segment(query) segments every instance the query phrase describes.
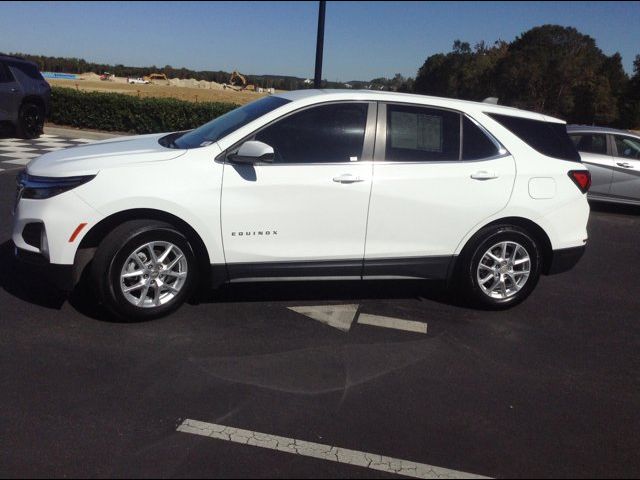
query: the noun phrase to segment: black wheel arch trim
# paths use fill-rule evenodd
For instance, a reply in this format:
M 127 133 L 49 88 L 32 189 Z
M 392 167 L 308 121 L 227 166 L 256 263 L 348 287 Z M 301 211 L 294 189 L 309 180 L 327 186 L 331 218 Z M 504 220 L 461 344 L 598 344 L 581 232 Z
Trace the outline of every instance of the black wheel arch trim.
M 581 246 L 554 250 L 552 256 L 548 269 L 545 273 L 548 275 L 552 275 L 562 273 L 573 269 L 585 253 L 586 249 L 586 245 Z
M 130 209 L 115 213 L 106 217 L 91 227 L 81 241 L 76 253 L 73 268 L 73 277 L 75 284 L 79 281 L 86 267 L 91 261 L 100 242 L 112 230 L 123 223 L 132 220 L 152 220 L 164 222 L 170 224 L 185 236 L 192 248 L 198 264 L 198 277 L 202 286 L 211 284 L 210 277 L 211 273 L 209 253 L 200 235 L 186 222 L 177 216 L 161 210 L 151 209 Z
M 48 113 L 48 107 L 47 103 L 41 96 L 33 95 L 28 95 L 22 99 L 21 103 L 21 107 L 27 104 L 34 104 L 41 108 L 42 108 L 42 112 L 45 117 Z
M 473 245 L 477 241 L 483 230 L 489 227 L 504 227 L 513 226 L 521 228 L 534 237 L 538 244 L 542 258 L 541 261 L 541 272 L 547 275 L 551 265 L 553 254 L 553 249 L 549 237 L 543 228 L 532 220 L 522 217 L 511 216 L 501 218 L 494 220 L 479 228 L 467 241 L 461 250 L 460 255 L 456 256 L 455 260 L 451 265 L 447 277 L 449 283 L 454 278 L 459 258 L 463 257 L 469 247 Z

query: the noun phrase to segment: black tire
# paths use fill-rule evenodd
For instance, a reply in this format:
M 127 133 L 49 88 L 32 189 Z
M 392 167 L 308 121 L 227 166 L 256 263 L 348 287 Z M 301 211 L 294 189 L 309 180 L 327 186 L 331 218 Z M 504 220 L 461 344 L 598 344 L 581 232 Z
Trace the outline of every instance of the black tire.
M 457 275 L 457 281 L 462 293 L 471 304 L 477 307 L 497 310 L 509 308 L 520 303 L 528 297 L 534 289 L 539 279 L 542 262 L 541 249 L 534 237 L 521 227 L 508 225 L 486 227 L 476 234 L 464 249 L 459 261 Z M 529 275 L 516 292 L 512 280 L 506 275 L 504 284 L 498 283 L 497 289 L 502 285 L 512 286 L 512 292 L 505 298 L 496 298 L 485 292 L 478 279 L 478 271 L 479 265 L 485 254 L 493 246 L 502 242 L 514 242 L 521 246 L 529 256 Z M 490 289 L 493 284 L 503 277 L 489 278 L 486 289 Z M 518 254 L 522 255 L 521 249 Z M 510 267 L 505 265 L 506 270 Z M 526 265 L 521 268 L 526 269 Z
M 179 308 L 190 295 L 197 283 L 198 268 L 195 256 L 187 238 L 170 224 L 153 220 L 132 220 L 124 223 L 116 228 L 100 243 L 93 261 L 91 271 L 92 282 L 100 302 L 120 321 L 131 322 L 149 320 L 167 315 Z M 139 248 L 150 242 L 168 242 L 181 250 L 186 260 L 186 275 L 181 287 L 174 297 L 160 305 L 144 307 L 134 305 L 126 298 L 121 285 L 121 274 L 131 254 Z M 156 282 L 155 278 L 161 279 L 156 271 L 144 278 L 151 277 L 150 282 Z M 162 290 L 152 287 L 154 300 Z M 140 289 L 140 298 L 144 295 Z M 140 277 L 141 282 L 145 281 Z
M 33 139 L 38 137 L 43 131 L 45 117 L 42 107 L 32 102 L 27 102 L 22 105 L 19 112 L 17 128 L 17 133 L 18 137 L 26 139 Z

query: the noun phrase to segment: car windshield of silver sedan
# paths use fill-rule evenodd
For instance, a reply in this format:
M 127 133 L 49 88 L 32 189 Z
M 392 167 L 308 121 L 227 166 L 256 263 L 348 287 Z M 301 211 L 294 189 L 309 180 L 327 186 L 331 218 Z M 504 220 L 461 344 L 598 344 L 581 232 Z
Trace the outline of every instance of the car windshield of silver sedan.
M 239 128 L 291 101 L 278 97 L 272 96 L 268 96 L 235 109 L 191 131 L 169 135 L 160 139 L 160 143 L 165 147 L 182 149 L 200 148 L 211 144 L 215 142 Z

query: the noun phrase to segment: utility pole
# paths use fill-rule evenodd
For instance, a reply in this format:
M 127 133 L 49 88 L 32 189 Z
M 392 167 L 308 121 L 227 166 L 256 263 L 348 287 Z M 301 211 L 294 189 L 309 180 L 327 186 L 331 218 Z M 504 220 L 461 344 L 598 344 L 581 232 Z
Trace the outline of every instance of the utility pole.
M 318 89 L 321 88 L 322 65 L 323 53 L 324 31 L 326 0 L 321 0 L 319 3 L 318 26 L 317 34 L 316 57 L 315 69 L 314 84 L 314 88 Z

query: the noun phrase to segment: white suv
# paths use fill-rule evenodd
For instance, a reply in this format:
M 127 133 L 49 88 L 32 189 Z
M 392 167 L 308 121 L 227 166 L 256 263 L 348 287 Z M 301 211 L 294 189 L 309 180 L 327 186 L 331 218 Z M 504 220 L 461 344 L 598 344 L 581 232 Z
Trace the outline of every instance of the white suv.
M 51 270 L 64 288 L 73 288 L 85 271 L 101 301 L 119 318 L 130 320 L 158 317 L 176 309 L 199 285 L 217 286 L 225 282 L 309 279 L 439 279 L 452 281 L 478 305 L 499 308 L 516 304 L 528 296 L 542 273 L 556 273 L 573 267 L 585 249 L 589 208 L 586 198 L 591 179 L 566 131 L 565 122 L 539 114 L 490 104 L 388 92 L 305 90 L 265 97 L 226 114 L 192 131 L 121 138 L 50 153 L 33 160 L 19 177 L 13 234 L 17 256 Z

